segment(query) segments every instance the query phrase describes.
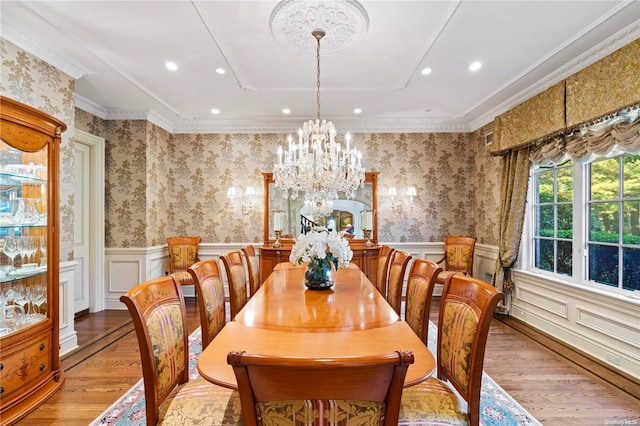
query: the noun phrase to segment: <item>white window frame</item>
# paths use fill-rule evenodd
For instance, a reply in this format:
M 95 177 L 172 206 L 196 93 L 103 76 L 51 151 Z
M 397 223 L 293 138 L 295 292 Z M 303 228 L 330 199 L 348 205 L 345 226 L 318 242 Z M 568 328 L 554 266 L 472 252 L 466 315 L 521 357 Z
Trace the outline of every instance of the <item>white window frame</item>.
M 588 260 L 589 212 L 588 198 L 589 190 L 589 162 L 581 162 L 573 161 L 573 244 L 572 277 L 562 274 L 540 269 L 535 266 L 535 203 L 535 166 L 531 167 L 529 175 L 529 187 L 527 197 L 527 202 L 523 232 L 521 243 L 521 254 L 517 268 L 547 277 L 557 282 L 592 288 L 608 293 L 628 296 L 632 291 L 588 280 Z M 618 154 L 608 157 L 613 158 L 622 156 Z M 623 172 L 624 171 L 620 170 L 622 180 Z

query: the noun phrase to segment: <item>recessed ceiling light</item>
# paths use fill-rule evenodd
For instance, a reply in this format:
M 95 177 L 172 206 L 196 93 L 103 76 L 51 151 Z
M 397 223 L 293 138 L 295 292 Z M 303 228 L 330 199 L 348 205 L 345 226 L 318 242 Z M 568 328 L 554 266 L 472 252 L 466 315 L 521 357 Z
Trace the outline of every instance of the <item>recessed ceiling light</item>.
M 288 108 L 284 108 L 282 111 L 283 114 L 290 114 L 291 110 Z
M 477 62 L 470 63 L 469 70 L 474 71 L 476 71 L 480 69 L 482 65 L 481 62 Z
M 177 70 L 178 68 L 177 64 L 169 61 L 165 63 L 166 68 L 173 71 Z
M 211 113 L 216 115 L 220 113 L 220 110 L 216 108 L 212 108 L 211 111 Z
M 221 75 L 226 73 L 225 69 L 221 67 L 219 67 L 215 69 L 216 73 Z
M 362 109 L 360 108 L 355 108 L 354 111 L 355 114 L 360 114 L 362 111 Z
M 420 72 L 424 75 L 428 75 L 432 73 L 432 69 L 427 67 L 428 68 L 425 68 Z

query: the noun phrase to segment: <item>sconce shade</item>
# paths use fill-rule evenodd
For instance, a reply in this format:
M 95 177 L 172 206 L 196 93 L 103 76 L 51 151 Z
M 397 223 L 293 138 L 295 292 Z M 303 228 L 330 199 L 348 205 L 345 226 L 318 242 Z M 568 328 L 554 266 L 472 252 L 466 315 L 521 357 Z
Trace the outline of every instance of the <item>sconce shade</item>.
M 389 187 L 388 194 L 389 196 L 394 197 L 397 195 L 397 191 L 395 187 Z
M 417 195 L 415 187 L 412 186 L 407 188 L 407 196 L 413 197 Z

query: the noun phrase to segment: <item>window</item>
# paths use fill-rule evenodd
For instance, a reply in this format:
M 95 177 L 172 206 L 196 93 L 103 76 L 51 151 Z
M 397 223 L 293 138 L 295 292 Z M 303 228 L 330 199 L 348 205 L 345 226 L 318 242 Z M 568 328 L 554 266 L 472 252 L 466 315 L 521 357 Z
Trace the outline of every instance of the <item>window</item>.
M 640 154 L 606 158 L 600 157 L 587 164 L 573 163 L 569 160 L 553 166 L 536 166 L 532 172 L 532 191 L 533 197 L 530 210 L 531 219 L 532 255 L 529 263 L 539 271 L 562 276 L 575 282 L 586 282 L 595 285 L 625 290 L 640 290 Z
M 573 189 L 572 166 L 570 161 L 559 167 L 540 167 L 534 174 L 536 193 L 534 205 L 535 224 L 534 239 L 534 263 L 537 268 L 548 271 L 572 276 L 573 228 Z
M 588 248 L 588 279 L 603 284 L 628 290 L 640 289 L 640 155 L 630 155 L 595 161 L 589 165 L 589 191 L 588 204 L 589 220 L 587 244 Z

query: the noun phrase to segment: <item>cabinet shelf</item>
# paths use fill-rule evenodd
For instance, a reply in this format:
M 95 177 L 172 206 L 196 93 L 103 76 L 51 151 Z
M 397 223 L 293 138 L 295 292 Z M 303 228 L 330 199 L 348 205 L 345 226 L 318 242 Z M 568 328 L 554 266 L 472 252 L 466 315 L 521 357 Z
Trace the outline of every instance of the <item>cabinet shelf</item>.
M 48 180 L 37 176 L 32 176 L 20 174 L 12 173 L 5 171 L 0 171 L 0 185 L 32 184 L 36 185 L 39 184 L 46 184 Z

